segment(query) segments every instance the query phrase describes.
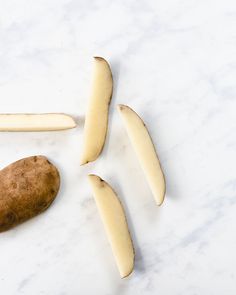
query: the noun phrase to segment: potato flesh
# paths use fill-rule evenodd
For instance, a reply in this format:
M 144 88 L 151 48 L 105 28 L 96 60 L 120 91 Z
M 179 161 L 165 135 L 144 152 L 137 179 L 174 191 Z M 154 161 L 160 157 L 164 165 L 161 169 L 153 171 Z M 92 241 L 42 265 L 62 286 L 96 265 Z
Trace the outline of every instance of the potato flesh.
M 161 205 L 164 199 L 165 191 L 165 181 L 164 177 L 156 151 L 151 138 L 147 129 L 143 121 L 132 109 L 127 106 L 123 105 L 119 105 L 118 108 L 120 114 L 122 118 L 133 147 L 136 153 L 149 185 L 154 196 L 155 200 L 158 205 Z
M 71 116 L 64 114 L 54 114 L 0 114 L 0 131 L 52 131 L 63 130 L 73 128 L 77 125 Z
M 82 155 L 81 160 L 81 165 L 85 164 L 92 161 L 96 160 L 100 154 L 103 148 L 105 141 L 107 131 L 108 117 L 109 106 L 112 95 L 113 83 L 112 78 L 112 74 L 109 65 L 105 59 L 99 57 L 95 57 L 93 83 L 91 96 L 89 100 L 88 108 L 85 120 L 84 137 L 84 142 Z
M 122 278 L 128 276 L 132 272 L 134 264 L 134 251 L 133 246 L 125 216 L 123 208 L 118 198 L 112 188 L 104 181 L 99 177 L 95 175 L 89 175 L 89 179 L 93 192 L 96 203 L 108 237 L 120 274 Z

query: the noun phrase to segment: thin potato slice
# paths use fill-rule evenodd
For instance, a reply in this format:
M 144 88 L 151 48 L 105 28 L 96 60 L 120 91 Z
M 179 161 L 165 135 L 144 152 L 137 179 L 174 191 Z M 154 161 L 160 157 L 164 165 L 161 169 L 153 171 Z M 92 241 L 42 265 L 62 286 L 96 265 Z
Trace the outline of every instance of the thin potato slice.
M 0 114 L 0 131 L 53 131 L 69 129 L 76 127 L 76 124 L 73 118 L 68 115 L 64 114 L 56 113 L 52 113 L 50 114 Z

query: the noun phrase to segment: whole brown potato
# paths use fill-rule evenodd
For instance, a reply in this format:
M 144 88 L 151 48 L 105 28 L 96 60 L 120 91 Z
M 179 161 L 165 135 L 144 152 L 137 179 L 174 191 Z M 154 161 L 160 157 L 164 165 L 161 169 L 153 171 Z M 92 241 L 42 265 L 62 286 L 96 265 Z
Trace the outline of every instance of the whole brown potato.
M 56 167 L 48 161 L 46 157 L 42 156 L 34 156 L 22 159 L 11 164 L 0 171 L 0 232 L 5 231 L 35 216 L 48 208 L 55 198 L 58 192 L 60 184 L 60 178 L 59 173 Z

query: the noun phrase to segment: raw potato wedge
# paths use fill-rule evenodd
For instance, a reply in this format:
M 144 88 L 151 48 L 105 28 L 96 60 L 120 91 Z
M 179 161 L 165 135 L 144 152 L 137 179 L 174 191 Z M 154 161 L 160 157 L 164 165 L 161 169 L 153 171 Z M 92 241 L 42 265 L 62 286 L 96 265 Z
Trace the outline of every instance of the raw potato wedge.
M 0 114 L 0 131 L 53 131 L 69 129 L 76 127 L 76 124 L 72 117 L 68 116 L 70 115 L 55 113 L 49 114 Z
M 121 278 L 127 277 L 132 271 L 134 266 L 134 250 L 127 223 L 123 207 L 116 194 L 110 186 L 110 185 L 103 180 L 99 177 L 95 175 L 88 175 L 89 179 L 93 192 L 96 203 L 104 225 L 109 241 L 111 245 L 112 249 L 120 274 Z
M 90 98 L 87 112 L 85 120 L 84 140 L 84 144 L 83 149 L 81 160 L 81 165 L 91 162 L 97 159 L 101 152 L 103 148 L 105 142 L 107 130 L 108 120 L 109 105 L 111 100 L 113 88 L 113 82 L 111 70 L 109 65 L 107 61 L 101 57 L 94 57 L 95 61 L 94 66 L 94 73 L 92 89 L 92 93 Z
M 166 187 L 165 180 L 157 154 L 151 138 L 149 133 L 144 123 L 140 117 L 130 107 L 123 105 L 118 105 L 118 109 L 121 116 L 134 149 L 136 153 L 140 163 L 148 182 L 155 199 L 157 205 L 161 205 L 164 199 Z

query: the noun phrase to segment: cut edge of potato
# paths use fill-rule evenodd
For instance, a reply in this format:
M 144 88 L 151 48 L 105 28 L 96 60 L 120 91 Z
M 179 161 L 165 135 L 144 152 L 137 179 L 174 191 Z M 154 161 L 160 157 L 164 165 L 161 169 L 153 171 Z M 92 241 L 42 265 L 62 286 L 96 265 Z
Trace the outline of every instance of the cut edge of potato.
M 28 131 L 36 132 L 39 131 L 57 131 L 75 128 L 77 125 L 74 119 L 70 116 L 66 114 L 62 113 L 46 113 L 42 114 L 20 113 L 16 113 L 14 114 L 0 114 L 0 131 L 18 132 L 23 131 L 27 132 Z
M 115 192 L 111 186 L 104 180 L 98 176 L 94 174 L 89 174 L 88 177 L 98 209 L 101 218 L 110 244 L 113 252 L 121 278 L 125 278 L 129 276 L 133 271 L 134 267 L 134 263 L 135 253 L 132 240 L 128 226 L 127 220 L 124 209 L 120 200 Z
M 123 120 L 129 138 L 135 151 L 142 168 L 155 200 L 158 206 L 162 204 L 164 200 L 166 191 L 166 185 L 165 178 L 153 141 L 149 132 L 143 120 L 133 109 L 128 106 L 123 104 L 118 104 L 117 108 Z M 151 165 L 147 164 L 151 159 Z M 138 127 L 135 125 L 139 125 Z M 155 165 L 155 167 L 152 166 Z
M 94 161 L 98 158 L 102 151 L 105 144 L 108 126 L 109 106 L 112 98 L 113 86 L 113 81 L 111 69 L 109 63 L 102 57 L 94 56 L 94 65 L 92 87 L 85 119 L 84 134 L 84 141 L 80 164 L 83 165 Z

